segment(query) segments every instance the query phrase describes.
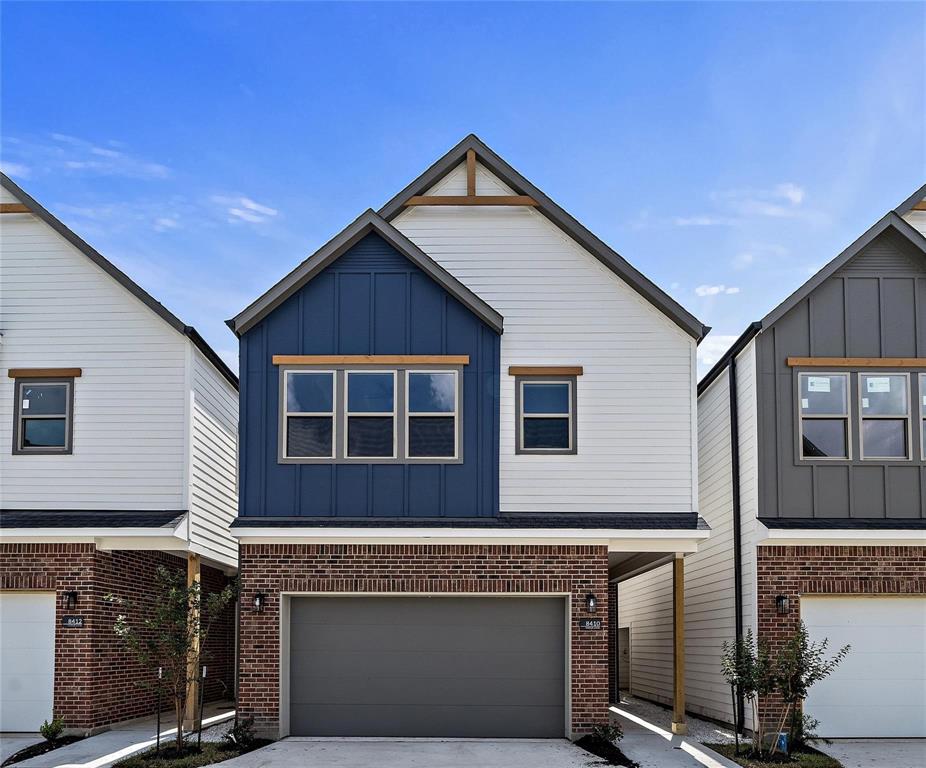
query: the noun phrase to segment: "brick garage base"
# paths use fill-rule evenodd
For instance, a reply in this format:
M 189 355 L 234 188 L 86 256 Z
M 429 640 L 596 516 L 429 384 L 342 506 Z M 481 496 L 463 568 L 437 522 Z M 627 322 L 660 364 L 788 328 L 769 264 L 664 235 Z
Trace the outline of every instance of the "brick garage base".
M 155 692 L 144 685 L 151 684 L 155 676 L 138 664 L 114 634 L 113 627 L 118 611 L 116 607 L 103 599 L 108 594 L 125 598 L 142 607 L 154 595 L 156 568 L 161 564 L 186 574 L 186 560 L 161 552 L 135 551 L 100 552 L 91 544 L 0 544 L 0 590 L 54 591 L 56 599 L 55 644 L 54 713 L 63 717 L 68 728 L 87 730 L 97 729 L 120 721 L 152 714 L 155 707 Z M 205 697 L 209 701 L 233 697 L 234 671 L 234 606 L 214 624 L 205 649 L 209 667 Z M 204 592 L 221 591 L 228 581 L 221 571 L 203 565 L 201 575 Z M 63 628 L 60 621 L 64 614 L 84 616 L 84 628 Z M 78 592 L 78 606 L 70 612 L 65 607 L 65 591 Z
M 881 595 L 926 594 L 926 546 L 764 546 L 757 549 L 758 634 L 760 638 L 768 642 L 773 658 L 799 626 L 801 615 L 801 597 L 805 595 Z M 765 725 L 776 724 L 783 711 L 781 701 L 771 698 L 761 703 L 760 714 Z M 779 594 L 789 598 L 790 610 L 786 616 L 777 615 L 776 598 Z
M 605 547 L 555 546 L 249 544 L 242 542 L 240 549 L 241 600 L 243 609 L 240 624 L 239 712 L 255 716 L 255 724 L 263 733 L 279 733 L 279 613 L 281 592 L 423 593 L 452 594 L 490 593 L 571 593 L 571 704 L 573 736 L 589 732 L 594 725 L 608 722 L 608 617 L 607 552 Z M 587 618 L 584 599 L 589 592 L 599 597 L 597 616 L 603 620 L 602 631 L 580 631 L 579 618 Z M 268 596 L 263 613 L 253 611 L 254 595 L 259 592 Z

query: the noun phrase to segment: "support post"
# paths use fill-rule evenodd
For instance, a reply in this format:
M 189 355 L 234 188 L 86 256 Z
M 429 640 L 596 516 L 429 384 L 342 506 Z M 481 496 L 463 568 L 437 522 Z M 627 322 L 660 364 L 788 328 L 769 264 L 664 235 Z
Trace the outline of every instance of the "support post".
M 469 149 L 466 154 L 467 193 L 467 196 L 472 197 L 476 196 L 476 156 L 474 150 Z
M 199 696 L 199 661 L 200 657 L 199 636 L 198 631 L 192 633 L 192 640 L 190 646 L 187 667 L 187 676 L 188 682 L 185 710 L 184 727 L 186 731 L 191 731 L 197 727 Z M 201 570 L 200 555 L 189 552 L 187 564 L 187 584 L 188 588 L 196 584 L 201 584 Z M 200 619 L 199 610 L 190 613 L 189 620 L 193 627 L 198 627 Z
M 684 607 L 684 561 L 682 553 L 676 553 L 673 564 L 673 713 L 671 729 L 673 734 L 684 735 L 688 733 L 685 711 L 685 668 Z

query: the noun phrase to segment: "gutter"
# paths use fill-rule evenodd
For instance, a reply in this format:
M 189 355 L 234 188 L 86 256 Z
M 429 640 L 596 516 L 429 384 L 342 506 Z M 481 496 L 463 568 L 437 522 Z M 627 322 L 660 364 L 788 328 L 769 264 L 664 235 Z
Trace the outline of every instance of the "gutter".
M 740 452 L 738 429 L 738 413 L 736 367 L 736 355 L 732 354 L 728 363 L 728 379 L 730 410 L 731 470 L 732 513 L 733 517 L 735 634 L 737 645 L 743 638 L 744 633 L 743 620 L 742 537 L 741 526 Z M 745 712 L 744 697 L 738 690 L 736 700 L 736 721 L 742 734 Z

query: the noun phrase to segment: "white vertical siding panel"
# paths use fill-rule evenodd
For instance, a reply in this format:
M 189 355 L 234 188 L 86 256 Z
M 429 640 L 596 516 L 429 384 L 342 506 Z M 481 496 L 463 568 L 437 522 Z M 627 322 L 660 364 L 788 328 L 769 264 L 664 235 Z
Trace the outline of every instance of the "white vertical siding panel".
M 904 220 L 916 229 L 926 237 L 926 211 L 911 210 L 903 216 Z
M 693 388 L 692 353 L 695 341 L 538 212 L 524 207 L 414 207 L 399 215 L 393 223 L 423 250 L 506 318 L 501 343 L 500 445 L 500 504 L 502 512 L 677 512 L 693 510 L 692 433 Z M 510 365 L 583 365 L 585 373 L 578 381 L 578 454 L 574 456 L 515 456 L 514 380 L 506 371 Z M 465 172 L 459 167 L 430 191 L 436 194 L 465 194 Z M 478 165 L 478 191 L 493 194 L 511 192 Z
M 0 393 L 0 504 L 4 508 L 58 509 L 181 509 L 183 504 L 184 404 L 185 345 L 189 342 L 43 222 L 30 214 L 5 214 L 0 222 Z M 84 373 L 75 383 L 72 456 L 12 456 L 13 381 L 7 377 L 7 368 L 81 367 Z
M 227 529 L 237 512 L 237 449 L 238 393 L 197 350 L 193 350 L 192 359 L 191 467 L 190 472 L 190 541 L 193 548 L 229 564 L 237 563 L 237 546 Z

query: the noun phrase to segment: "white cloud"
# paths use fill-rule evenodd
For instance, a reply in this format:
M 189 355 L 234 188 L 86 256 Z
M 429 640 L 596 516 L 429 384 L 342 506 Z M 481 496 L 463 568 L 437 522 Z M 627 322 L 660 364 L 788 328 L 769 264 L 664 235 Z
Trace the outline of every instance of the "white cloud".
M 697 356 L 700 372 L 704 373 L 718 361 L 738 337 L 734 335 L 718 335 L 710 334 L 698 345 Z
M 252 199 L 245 196 L 230 196 L 216 195 L 211 198 L 212 202 L 224 207 L 230 223 L 244 222 L 253 223 L 262 223 L 279 214 L 278 210 L 256 202 Z
M 2 164 L 2 168 L 3 172 L 10 176 L 23 179 L 28 179 L 31 175 L 31 171 L 30 167 L 22 163 L 8 162 L 4 161 Z
M 808 218 L 814 215 L 801 208 L 806 196 L 805 188 L 792 182 L 781 182 L 769 188 L 745 189 L 728 190 L 716 193 L 712 197 L 738 214 L 745 217 L 792 218 Z
M 733 295 L 740 293 L 740 288 L 733 286 L 726 286 L 722 284 L 714 285 L 703 284 L 695 287 L 695 292 L 699 297 L 703 297 L 721 295 Z
M 52 133 L 47 138 L 33 139 L 5 138 L 4 143 L 4 155 L 13 155 L 14 162 L 5 164 L 27 166 L 37 175 L 41 173 L 47 174 L 74 173 L 142 179 L 166 179 L 172 174 L 167 166 L 136 156 L 116 147 L 122 147 L 120 143 L 112 141 L 101 144 L 61 133 Z
M 160 217 L 155 220 L 153 226 L 156 231 L 164 231 L 179 228 L 180 224 L 176 218 L 170 217 Z
M 786 182 L 777 185 L 774 190 L 778 196 L 787 199 L 793 205 L 800 205 L 805 197 L 805 190 L 801 187 L 790 182 Z
M 735 226 L 738 222 L 736 219 L 724 216 L 704 215 L 693 215 L 685 217 L 675 217 L 673 221 L 675 226 L 686 227 L 692 226 L 697 227 L 726 226 Z
M 746 252 L 742 252 L 734 256 L 732 263 L 733 268 L 740 270 L 750 267 L 756 260 L 755 254 L 747 251 Z

